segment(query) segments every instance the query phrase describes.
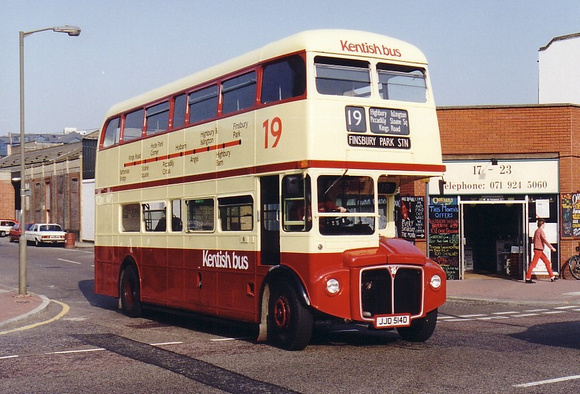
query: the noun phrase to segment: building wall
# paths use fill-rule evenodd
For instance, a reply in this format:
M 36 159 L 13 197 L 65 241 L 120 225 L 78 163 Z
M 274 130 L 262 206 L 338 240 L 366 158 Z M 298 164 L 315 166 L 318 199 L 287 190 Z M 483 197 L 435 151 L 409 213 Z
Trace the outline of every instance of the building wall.
M 44 164 L 27 170 L 26 178 L 31 192 L 26 205 L 27 222 L 52 222 L 60 224 L 66 231 L 75 233 L 78 239 L 81 228 L 81 182 L 80 159 L 58 163 Z
M 539 86 L 538 101 L 540 104 L 551 103 L 569 103 L 580 104 L 580 91 L 577 86 L 580 86 L 580 75 L 577 69 L 580 62 L 580 33 L 568 35 L 553 38 L 545 47 L 540 48 L 539 53 Z
M 451 159 L 455 156 L 501 155 L 507 159 L 510 155 L 521 158 L 531 154 L 548 154 L 559 158 L 560 168 L 560 193 L 577 193 L 580 189 L 580 116 L 580 106 L 568 105 L 536 105 L 532 106 L 468 107 L 439 108 L 437 111 L 442 143 L 442 153 L 446 159 Z M 577 239 L 567 238 L 559 241 L 561 264 L 576 252 Z
M 7 219 L 15 219 L 15 194 L 14 187 L 11 181 L 11 171 L 0 171 L 0 218 Z

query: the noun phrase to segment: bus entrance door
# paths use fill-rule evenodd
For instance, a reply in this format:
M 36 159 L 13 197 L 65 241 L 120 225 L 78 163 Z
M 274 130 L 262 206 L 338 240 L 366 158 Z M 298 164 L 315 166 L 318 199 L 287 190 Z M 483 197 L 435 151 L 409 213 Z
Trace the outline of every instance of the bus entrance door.
M 261 220 L 260 236 L 261 252 L 261 258 L 260 260 L 262 265 L 276 265 L 280 263 L 280 216 L 279 193 L 279 179 L 277 175 L 275 176 L 266 176 L 260 178 Z

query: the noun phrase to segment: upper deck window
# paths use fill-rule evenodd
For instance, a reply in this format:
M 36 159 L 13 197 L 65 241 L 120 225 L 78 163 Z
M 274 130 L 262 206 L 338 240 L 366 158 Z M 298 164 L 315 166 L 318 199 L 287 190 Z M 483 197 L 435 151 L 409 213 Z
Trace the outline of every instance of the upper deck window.
M 369 63 L 364 61 L 317 56 L 315 59 L 316 81 L 317 90 L 320 94 L 359 97 L 369 97 L 371 93 L 370 86 L 370 74 Z
M 228 114 L 252 107 L 255 103 L 256 95 L 256 72 L 253 71 L 225 81 L 224 81 L 222 85 L 223 105 L 222 110 L 223 114 Z
M 389 100 L 394 100 L 423 103 L 427 101 L 427 90 L 425 73 L 424 69 L 413 67 L 408 67 L 389 64 L 378 64 L 379 88 L 381 98 Z
M 147 108 L 146 113 L 146 118 L 147 124 L 146 129 L 147 135 L 150 135 L 167 130 L 169 125 L 169 103 L 168 101 Z
M 123 134 L 123 141 L 127 142 L 141 137 L 142 133 L 144 109 L 141 109 L 130 113 L 126 115 L 125 120 Z
M 188 102 L 189 108 L 189 123 L 192 124 L 216 117 L 217 116 L 218 102 L 218 85 L 214 85 L 195 91 L 189 94 Z
M 304 60 L 298 54 L 266 65 L 264 66 L 262 81 L 261 103 L 267 103 L 279 101 L 289 98 L 296 97 L 303 95 L 305 91 L 306 81 L 306 73 Z
M 120 136 L 120 117 L 112 118 L 107 125 L 103 141 L 103 148 L 118 144 Z
M 185 124 L 186 106 L 186 94 L 182 94 L 175 97 L 174 100 L 173 118 L 172 127 L 177 128 L 181 127 Z

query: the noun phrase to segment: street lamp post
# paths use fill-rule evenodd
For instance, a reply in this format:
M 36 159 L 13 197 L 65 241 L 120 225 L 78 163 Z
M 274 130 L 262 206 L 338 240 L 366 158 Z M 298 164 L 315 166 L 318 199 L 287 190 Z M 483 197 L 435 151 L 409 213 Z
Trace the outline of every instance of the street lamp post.
M 26 250 L 25 225 L 26 225 L 26 211 L 25 207 L 27 190 L 25 180 L 25 132 L 24 77 L 24 38 L 35 33 L 46 31 L 50 31 L 62 33 L 66 33 L 70 36 L 79 36 L 81 32 L 80 27 L 65 25 L 25 32 L 19 31 L 19 62 L 20 84 L 20 197 L 21 205 L 20 222 L 19 255 L 19 296 L 27 296 L 27 273 Z

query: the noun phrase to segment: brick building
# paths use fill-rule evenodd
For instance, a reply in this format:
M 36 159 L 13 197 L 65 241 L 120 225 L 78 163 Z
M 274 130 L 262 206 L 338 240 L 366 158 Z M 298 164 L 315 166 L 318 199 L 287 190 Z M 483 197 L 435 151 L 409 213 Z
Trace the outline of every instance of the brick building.
M 16 198 L 14 189 L 12 185 L 12 177 L 10 171 L 0 169 L 0 201 L 3 203 L 0 203 L 0 219 L 15 219 L 15 198 Z
M 539 105 L 513 106 L 450 107 L 437 109 L 441 135 L 443 158 L 447 168 L 443 179 L 432 179 L 427 186 L 429 231 L 426 242 L 429 255 L 447 269 L 449 277 L 462 278 L 464 273 L 470 271 L 508 275 L 519 278 L 532 253 L 530 241 L 536 226 L 536 218 L 545 218 L 547 236 L 558 250 L 550 256 L 554 271 L 560 272 L 560 266 L 573 254 L 580 238 L 580 194 L 580 172 L 576 170 L 580 164 L 580 106 L 567 104 L 543 104 Z M 401 194 L 420 195 L 421 184 L 402 187 Z M 542 275 L 546 270 L 540 263 L 536 275 Z

